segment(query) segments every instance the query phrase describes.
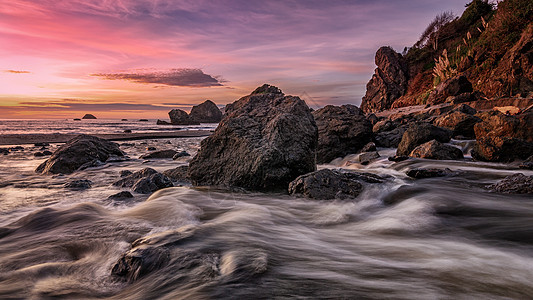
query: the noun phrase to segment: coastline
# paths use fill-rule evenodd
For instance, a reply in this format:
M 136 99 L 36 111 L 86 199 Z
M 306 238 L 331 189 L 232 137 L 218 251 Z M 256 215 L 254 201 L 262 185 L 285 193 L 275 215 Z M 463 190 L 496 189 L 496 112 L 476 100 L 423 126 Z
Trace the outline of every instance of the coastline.
M 121 133 L 99 134 L 90 134 L 110 141 L 124 141 L 133 140 L 154 139 L 173 138 L 198 137 L 209 136 L 212 132 L 209 130 L 190 130 L 186 131 L 159 132 L 149 133 Z M 0 135 L 0 145 L 18 145 L 40 143 L 64 143 L 80 134 L 65 134 L 55 133 L 53 134 L 12 134 Z

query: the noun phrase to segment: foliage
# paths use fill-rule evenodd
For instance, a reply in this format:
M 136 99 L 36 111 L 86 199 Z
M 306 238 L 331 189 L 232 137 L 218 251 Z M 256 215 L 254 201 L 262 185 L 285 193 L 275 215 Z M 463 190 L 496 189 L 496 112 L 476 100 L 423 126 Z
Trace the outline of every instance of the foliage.
M 430 44 L 435 51 L 438 46 L 438 42 L 440 33 L 440 29 L 445 25 L 450 22 L 455 18 L 453 12 L 447 11 L 448 12 L 443 12 L 437 15 L 433 20 L 427 27 L 422 34 L 418 42 L 413 47 L 421 48 L 426 46 Z

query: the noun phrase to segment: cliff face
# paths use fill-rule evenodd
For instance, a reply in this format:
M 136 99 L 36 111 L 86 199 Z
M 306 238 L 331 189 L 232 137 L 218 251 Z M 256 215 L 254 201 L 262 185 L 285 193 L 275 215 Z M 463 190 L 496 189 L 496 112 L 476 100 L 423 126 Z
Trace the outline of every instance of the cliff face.
M 504 97 L 530 97 L 533 90 L 533 3 L 529 0 L 505 0 L 499 3 L 496 9 L 485 0 L 473 0 L 467 7 L 462 16 L 446 24 L 432 35 L 433 42 L 423 45 L 419 42 L 412 47 L 404 50 L 404 55 L 395 52 L 389 47 L 381 47 L 376 54 L 376 72 L 367 85 L 367 91 L 361 106 L 364 112 L 373 112 L 393 108 L 431 103 L 432 95 L 443 88 L 442 83 L 454 77 L 463 76 L 471 83 L 475 93 L 468 97 L 477 100 L 498 99 Z

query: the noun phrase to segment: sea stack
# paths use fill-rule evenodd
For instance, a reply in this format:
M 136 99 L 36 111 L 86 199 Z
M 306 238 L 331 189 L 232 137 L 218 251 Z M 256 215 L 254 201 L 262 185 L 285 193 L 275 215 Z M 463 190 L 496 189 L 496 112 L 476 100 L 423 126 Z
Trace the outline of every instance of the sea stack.
M 215 103 L 210 100 L 206 100 L 206 101 L 198 105 L 192 107 L 189 117 L 194 120 L 201 123 L 217 123 L 221 121 L 222 117 L 222 113 Z
M 300 175 L 316 170 L 315 152 L 317 147 L 318 137 L 318 132 L 316 124 L 308 106 L 299 97 L 287 96 L 277 87 L 265 84 L 248 95 L 231 104 L 231 110 L 226 114 L 213 134 L 201 142 L 201 148 L 190 163 L 188 173 L 193 185 L 203 185 L 233 187 L 240 187 L 252 190 L 286 190 L 290 182 Z
M 171 121 L 172 126 L 173 125 L 198 125 L 201 123 L 191 118 L 187 112 L 183 110 L 179 109 L 173 109 L 168 113 Z
M 94 115 L 90 114 L 86 114 L 81 118 L 84 119 L 97 119 Z

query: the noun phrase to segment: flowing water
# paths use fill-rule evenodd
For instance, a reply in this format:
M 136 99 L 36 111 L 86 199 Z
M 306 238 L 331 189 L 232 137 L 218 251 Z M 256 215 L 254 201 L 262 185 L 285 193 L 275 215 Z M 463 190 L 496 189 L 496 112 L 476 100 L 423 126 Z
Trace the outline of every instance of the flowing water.
M 63 176 L 36 175 L 33 170 L 43 159 L 33 158 L 31 147 L 0 158 L 0 204 L 0 298 L 131 299 L 268 299 L 298 298 L 365 299 L 533 299 L 533 198 L 529 195 L 502 195 L 488 192 L 484 187 L 508 175 L 520 172 L 533 176 L 533 171 L 520 170 L 508 165 L 465 161 L 441 161 L 414 159 L 398 163 L 389 162 L 386 157 L 394 153 L 394 149 L 379 149 L 382 158 L 365 167 L 357 163 L 357 154 L 318 167 L 351 169 L 389 176 L 384 184 L 369 184 L 357 199 L 349 201 L 316 201 L 280 194 L 233 192 L 203 188 L 177 187 L 161 190 L 148 197 L 136 194 L 133 200 L 125 202 L 109 201 L 106 197 L 121 190 L 109 184 L 119 178 L 118 171 L 126 169 L 134 171 L 148 166 L 160 171 L 188 163 L 186 158 L 180 161 L 137 159 L 148 147 L 183 149 L 194 155 L 201 138 L 139 141 L 123 148 L 131 159 Z M 134 244 L 166 253 L 168 259 L 137 279 L 128 281 L 112 274 L 113 265 Z M 458 172 L 452 177 L 413 180 L 404 175 L 407 170 L 419 167 L 449 168 Z M 81 191 L 66 190 L 61 185 L 74 178 L 91 179 L 93 188 Z

